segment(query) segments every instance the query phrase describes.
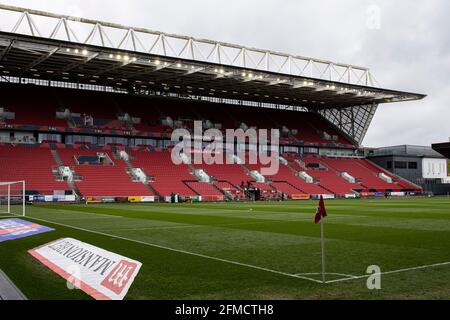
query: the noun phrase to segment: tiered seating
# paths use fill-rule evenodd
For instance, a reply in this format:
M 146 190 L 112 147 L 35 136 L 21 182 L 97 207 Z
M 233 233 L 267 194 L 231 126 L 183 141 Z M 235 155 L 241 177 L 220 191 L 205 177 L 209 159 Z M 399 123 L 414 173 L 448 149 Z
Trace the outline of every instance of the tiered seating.
M 290 195 L 297 194 L 301 194 L 305 193 L 305 192 L 293 186 L 287 182 L 279 181 L 281 182 L 273 182 L 271 185 L 279 191 L 285 194 Z
M 99 151 L 92 150 L 60 149 L 58 151 L 64 164 L 74 169 L 77 174 L 82 177 L 82 181 L 74 182 L 82 194 L 87 197 L 107 196 L 116 197 L 141 196 L 150 196 L 154 194 L 141 182 L 133 182 L 126 171 L 126 164 L 121 160 L 113 159 L 111 152 L 107 152 L 110 158 L 114 160 L 114 165 L 110 165 L 106 164 L 102 165 L 83 164 L 78 165 L 74 157 L 85 156 L 95 157 Z
M 307 173 L 314 178 L 320 180 L 319 184 L 325 188 L 332 191 L 335 194 L 341 195 L 352 194 L 354 193 L 354 190 L 360 190 L 364 189 L 362 186 L 356 183 L 351 183 L 346 180 L 338 175 L 334 170 L 308 170 Z
M 214 198 L 218 200 L 223 200 L 223 194 L 212 186 L 211 184 L 204 182 L 197 182 L 189 181 L 191 182 L 186 182 L 187 185 L 197 193 L 203 197 L 206 198 Z
M 37 147 L 7 146 L 0 146 L 0 181 L 26 181 L 26 189 L 37 191 L 41 194 L 53 195 L 54 190 L 71 190 L 65 181 L 60 182 L 55 180 L 55 176 L 52 171 L 52 167 L 56 168 L 57 164 L 53 158 L 50 149 Z
M 224 164 L 220 165 L 216 164 L 209 165 L 203 164 L 194 166 L 198 169 L 202 169 L 210 176 L 217 180 L 222 181 L 226 181 L 230 183 L 235 187 L 241 187 L 242 182 L 253 181 L 251 177 L 247 175 L 245 171 L 240 165 L 236 164 Z
M 265 176 L 266 179 L 270 179 L 274 182 L 284 182 L 286 183 L 276 184 L 273 186 L 277 185 L 284 190 L 279 190 L 289 195 L 296 194 L 304 193 L 309 194 L 328 194 L 331 192 L 323 188 L 319 185 L 314 183 L 307 183 L 299 177 L 297 177 L 293 171 L 287 166 L 280 163 L 278 172 L 274 175 L 269 176 Z M 262 164 L 247 164 L 247 168 L 261 172 Z M 288 187 L 289 184 L 292 187 Z
M 67 127 L 68 123 L 64 120 L 60 120 L 56 119 L 56 112 L 58 105 L 52 90 L 47 91 L 32 86 L 20 87 L 13 85 L 2 84 L 2 89 L 9 94 L 2 94 L 0 106 L 11 112 L 15 112 L 15 119 L 7 119 L 6 124 L 54 127 Z
M 16 120 L 7 120 L 7 123 L 60 127 L 68 127 L 67 120 L 56 120 L 56 110 L 68 109 L 73 113 L 92 115 L 94 122 L 94 128 L 129 131 L 133 129 L 157 134 L 164 133 L 170 133 L 172 129 L 162 124 L 161 120 L 169 116 L 174 120 L 182 121 L 190 129 L 194 120 L 209 120 L 213 123 L 221 124 L 223 130 L 238 128 L 241 123 L 245 123 L 250 127 L 255 127 L 259 129 L 268 129 L 286 127 L 299 130 L 296 139 L 306 144 L 352 144 L 334 130 L 329 124 L 317 115 L 312 113 L 281 110 L 266 109 L 262 112 L 255 108 L 232 105 L 226 105 L 194 102 L 185 100 L 167 99 L 156 97 L 140 97 L 117 94 L 41 87 L 9 85 L 2 84 L 2 88 L 7 89 L 11 94 L 3 96 L 1 106 L 8 110 L 16 112 Z M 141 123 L 133 126 L 123 121 L 118 120 L 118 116 L 126 113 L 133 117 L 141 118 Z M 331 141 L 324 139 L 322 135 L 324 131 L 331 135 L 338 135 L 338 141 Z M 84 128 L 84 121 L 80 118 L 74 117 L 73 121 L 77 127 Z M 40 112 L 29 113 L 30 107 Z M 282 138 L 290 140 L 292 136 Z
M 399 187 L 403 189 L 414 190 L 419 190 L 416 186 L 412 184 L 407 181 L 400 178 L 400 179 L 396 177 L 391 173 L 384 169 L 380 167 L 379 167 L 370 161 L 366 159 L 359 159 L 361 160 L 360 164 L 364 166 L 370 170 L 376 172 L 383 173 L 390 177 L 393 181 L 394 182 L 396 182 Z
M 365 188 L 359 184 L 355 183 L 351 183 L 339 176 L 339 172 L 330 167 L 326 168 L 322 166 L 322 169 L 318 168 L 314 170 L 311 166 L 306 172 L 315 179 L 319 180 L 321 186 L 331 191 L 335 194 L 341 195 L 350 194 L 354 193 L 353 190 L 361 190 Z M 320 166 L 318 158 L 309 157 L 305 157 L 300 159 L 308 166 L 314 164 Z M 293 163 L 293 166 L 301 172 L 306 169 L 300 167 L 299 163 Z
M 150 176 L 154 178 L 154 182 L 150 185 L 162 196 L 170 196 L 173 192 L 181 196 L 196 196 L 198 194 L 188 187 L 183 181 L 191 181 L 195 179 L 190 173 L 189 167 L 184 164 L 178 166 L 174 164 L 171 159 L 171 152 L 150 152 L 134 151 L 132 154 L 133 158 L 132 162 L 134 166 L 142 169 Z
M 240 191 L 237 187 L 230 183 L 226 181 L 217 181 L 213 183 L 220 189 L 224 191 L 226 191 L 230 192 L 234 194 L 240 192 Z
M 381 172 L 380 170 L 376 171 L 369 168 L 365 165 L 365 160 L 361 159 L 351 158 L 327 158 L 325 157 L 320 159 L 322 162 L 340 172 L 347 172 L 361 182 L 364 187 L 371 190 L 383 191 L 390 190 L 396 191 L 402 188 L 393 183 L 388 183 L 376 176 Z
M 275 190 L 267 183 L 262 183 L 254 182 L 252 185 L 257 188 L 263 191 L 264 192 L 272 192 Z

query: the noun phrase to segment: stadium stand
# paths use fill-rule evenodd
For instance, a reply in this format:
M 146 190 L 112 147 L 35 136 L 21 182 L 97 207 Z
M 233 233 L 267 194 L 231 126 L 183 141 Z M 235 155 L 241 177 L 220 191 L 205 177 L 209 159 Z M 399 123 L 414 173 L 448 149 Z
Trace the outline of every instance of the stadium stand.
M 351 183 L 346 180 L 340 176 L 340 172 L 330 167 L 325 166 L 320 163 L 320 158 L 309 156 L 296 159 L 300 161 L 298 162 L 294 161 L 293 166 L 300 170 L 304 170 L 317 181 L 318 181 L 320 185 L 328 190 L 332 191 L 332 193 L 340 195 L 351 194 L 356 190 L 360 191 L 366 188 L 356 183 Z M 303 162 L 304 168 L 299 164 Z
M 130 175 L 127 172 L 127 167 L 125 163 L 118 159 L 114 159 L 111 152 L 100 150 L 72 149 L 67 148 L 65 149 L 59 149 L 58 152 L 64 165 L 71 167 L 81 179 L 74 182 L 83 196 L 90 197 L 102 196 L 117 197 L 140 196 L 149 196 L 154 195 L 142 182 L 133 182 Z M 105 153 L 108 159 L 105 163 L 100 163 L 98 153 Z M 80 157 L 83 162 L 79 162 Z
M 53 195 L 54 190 L 70 190 L 69 185 L 64 181 L 56 181 L 56 176 L 52 169 L 57 168 L 57 163 L 53 158 L 50 149 L 37 146 L 22 146 L 0 145 L 0 177 L 1 181 L 26 181 L 26 187 L 29 193 L 48 194 Z
M 184 164 L 178 166 L 174 164 L 171 159 L 171 153 L 167 152 L 151 152 L 135 151 L 131 153 L 133 158 L 132 163 L 135 167 L 143 169 L 146 173 L 148 175 L 154 178 L 154 182 L 151 183 L 152 188 L 156 190 L 159 195 L 165 197 L 169 196 L 173 193 L 183 196 L 196 196 L 199 194 L 183 182 L 196 180 L 190 172 L 190 168 Z
M 302 112 L 300 117 L 299 112 L 291 111 L 273 110 L 269 109 L 260 114 L 239 106 L 221 105 L 211 108 L 210 103 L 182 101 L 178 100 L 146 97 L 131 97 L 119 94 L 95 92 L 85 92 L 81 95 L 79 90 L 47 88 L 28 86 L 22 87 L 11 84 L 0 84 L 3 88 L 13 93 L 2 100 L 1 106 L 16 114 L 15 120 L 5 120 L 10 125 L 21 125 L 48 126 L 69 129 L 73 132 L 87 128 L 126 131 L 130 130 L 144 132 L 146 136 L 152 136 L 164 133 L 171 133 L 174 127 L 184 127 L 192 129 L 194 120 L 208 122 L 222 130 L 229 128 L 252 127 L 260 129 L 289 129 L 289 137 L 298 144 L 328 146 L 332 145 L 353 146 L 347 139 L 340 135 L 323 120 L 311 113 Z M 71 116 L 67 119 L 56 119 L 56 111 L 62 112 L 66 110 L 70 111 Z M 91 116 L 93 121 L 92 125 L 86 124 L 85 116 Z M 31 106 L 39 108 L 39 113 L 29 113 Z M 129 122 L 122 119 L 127 113 L 130 117 Z M 329 137 L 337 140 L 324 139 L 324 131 Z M 134 123 L 131 118 L 138 118 L 138 122 Z M 171 118 L 170 126 L 165 120 Z
M 357 192 L 414 190 L 416 187 L 380 168 L 366 159 L 359 158 L 293 154 L 285 156 L 288 162 L 280 165 L 279 170 L 275 175 L 264 177 L 266 182 L 257 182 L 249 173 L 254 170 L 261 173 L 262 164 L 258 164 L 196 165 L 174 165 L 171 160 L 167 140 L 174 128 L 185 128 L 192 131 L 194 121 L 202 121 L 206 129 L 215 128 L 220 130 L 242 128 L 279 128 L 282 133 L 282 142 L 301 147 L 330 148 L 351 150 L 356 149 L 352 142 L 319 116 L 313 113 L 267 109 L 262 113 L 241 106 L 214 104 L 214 109 L 208 102 L 196 102 L 166 98 L 132 96 L 119 94 L 4 84 L 0 84 L 10 92 L 1 99 L 2 110 L 15 113 L 14 119 L 3 119 L 0 128 L 26 131 L 33 137 L 30 141 L 14 140 L 9 142 L 28 142 L 26 146 L 2 145 L 0 158 L 5 165 L 0 170 L 0 181 L 27 179 L 29 189 L 41 194 L 53 194 L 54 190 L 72 190 L 86 197 L 112 197 L 145 196 L 168 197 L 174 194 L 187 197 L 201 196 L 205 200 L 219 201 L 225 199 L 245 198 L 245 190 L 249 185 L 260 190 L 266 199 L 281 194 L 289 196 L 301 194 L 333 194 L 341 196 Z M 69 166 L 77 177 L 73 186 L 59 179 L 54 172 L 60 166 Z M 145 182 L 138 181 L 131 173 L 132 168 L 140 168 L 150 179 Z M 211 179 L 211 183 L 198 181 L 194 173 L 195 169 L 202 169 Z M 118 158 L 115 150 L 127 150 L 131 158 L 128 162 Z M 343 177 L 344 172 L 355 178 L 356 182 L 350 182 Z M 100 163 L 99 153 L 104 153 L 106 161 Z M 37 107 L 39 112 L 28 112 L 30 106 Z M 37 140 L 37 129 L 45 135 Z M 381 173 L 393 182 L 386 181 L 380 178 Z M 52 152 L 60 158 L 61 163 L 57 163 Z M 61 113 L 65 113 L 65 118 L 61 119 Z
M 349 158 L 331 158 L 325 157 L 321 159 L 321 162 L 325 163 L 328 167 L 332 168 L 339 172 L 347 172 L 357 180 L 366 189 L 380 191 L 388 191 L 386 190 L 396 191 L 400 189 L 399 186 L 393 183 L 389 183 L 384 181 L 377 176 L 377 173 L 382 173 L 379 171 L 375 171 L 374 168 L 369 165 L 367 160 L 363 159 Z

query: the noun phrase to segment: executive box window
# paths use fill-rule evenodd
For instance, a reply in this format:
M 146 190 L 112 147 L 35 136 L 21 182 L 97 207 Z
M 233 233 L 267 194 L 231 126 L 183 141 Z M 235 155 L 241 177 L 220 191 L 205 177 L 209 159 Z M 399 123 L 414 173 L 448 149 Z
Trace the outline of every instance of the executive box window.
M 418 166 L 417 162 L 409 162 L 408 164 L 408 168 L 411 169 L 417 169 L 418 167 Z
M 406 169 L 407 167 L 407 162 L 401 161 L 396 161 L 395 164 L 395 168 L 398 169 Z

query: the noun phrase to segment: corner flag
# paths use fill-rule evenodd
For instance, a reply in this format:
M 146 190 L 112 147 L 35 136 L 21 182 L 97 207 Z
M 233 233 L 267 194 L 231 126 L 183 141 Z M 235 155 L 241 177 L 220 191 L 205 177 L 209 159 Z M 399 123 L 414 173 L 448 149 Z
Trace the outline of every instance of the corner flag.
M 322 195 L 321 194 L 319 205 L 317 209 L 316 215 L 315 218 L 315 224 L 318 224 L 323 218 L 327 217 L 327 214 L 324 202 L 324 199 Z
M 324 224 L 324 218 L 327 217 L 327 214 L 325 206 L 324 201 L 323 195 L 321 195 L 314 222 L 321 225 L 321 245 L 322 271 L 322 283 L 326 283 L 325 259 L 325 243 Z

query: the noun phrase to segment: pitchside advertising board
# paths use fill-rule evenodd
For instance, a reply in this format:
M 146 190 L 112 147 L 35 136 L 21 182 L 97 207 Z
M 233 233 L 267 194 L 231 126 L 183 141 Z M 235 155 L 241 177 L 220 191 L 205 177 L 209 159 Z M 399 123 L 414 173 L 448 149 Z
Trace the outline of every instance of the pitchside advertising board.
M 63 238 L 34 249 L 29 251 L 30 254 L 50 269 L 72 284 L 97 300 L 122 300 L 126 295 L 142 265 L 140 262 L 119 255 L 71 238 Z
M 0 242 L 22 238 L 51 231 L 55 230 L 54 229 L 20 219 L 5 219 L 0 221 Z

